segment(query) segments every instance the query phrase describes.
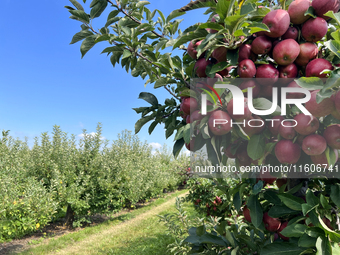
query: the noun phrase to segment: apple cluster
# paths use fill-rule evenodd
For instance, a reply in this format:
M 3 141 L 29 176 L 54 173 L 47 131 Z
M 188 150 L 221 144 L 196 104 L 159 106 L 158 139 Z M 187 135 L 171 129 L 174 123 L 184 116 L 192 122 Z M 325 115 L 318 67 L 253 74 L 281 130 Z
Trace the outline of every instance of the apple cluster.
M 239 85 L 247 97 L 247 88 L 253 88 L 253 98 L 264 98 L 271 99 L 273 87 L 301 87 L 293 80 L 302 77 L 310 77 L 327 78 L 328 73 L 323 70 L 334 70 L 333 64 L 328 60 L 323 58 L 323 54 L 317 43 L 323 40 L 328 31 L 328 23 L 331 18 L 323 15 L 329 11 L 338 12 L 340 7 L 340 0 L 325 0 L 295 0 L 290 5 L 287 11 L 282 9 L 270 10 L 262 21 L 270 30 L 257 33 L 245 40 L 238 50 L 238 65 L 229 67 L 216 73 L 214 81 L 233 76 L 243 78 Z M 304 152 L 314 164 L 328 164 L 326 149 L 333 150 L 337 160 L 340 147 L 340 125 L 335 124 L 327 127 L 320 123 L 320 118 L 330 115 L 334 118 L 340 120 L 340 91 L 334 91 L 332 97 L 324 99 L 321 103 L 317 103 L 317 95 L 320 90 L 313 90 L 311 94 L 311 98 L 304 106 L 313 115 L 311 116 L 296 112 L 290 118 L 294 118 L 294 122 L 287 121 L 282 125 L 285 116 L 273 116 L 279 121 L 259 127 L 252 127 L 247 124 L 242 127 L 243 132 L 250 138 L 254 135 L 265 132 L 270 134 L 266 142 L 275 143 L 275 155 L 278 161 L 283 164 L 296 164 Z M 233 129 L 230 125 L 220 124 L 215 125 L 214 119 L 232 120 L 236 122 L 263 119 L 251 113 L 247 105 L 247 98 L 244 99 L 244 115 L 233 115 L 233 98 L 225 105 L 215 107 L 208 113 L 209 117 L 208 121 L 209 131 L 212 136 L 222 136 L 227 134 Z M 203 54 L 198 58 L 196 49 L 203 41 L 191 41 L 186 52 L 195 60 L 195 72 L 197 77 L 206 79 L 206 70 L 209 65 L 227 61 L 228 48 L 224 47 L 216 48 L 212 53 L 210 58 L 206 59 Z M 223 151 L 228 158 L 236 158 L 240 166 L 258 163 L 248 156 L 247 149 L 247 141 L 241 138 L 236 138 Z M 181 97 L 181 113 L 186 123 L 194 123 L 199 124 L 203 117 L 200 112 L 198 98 L 190 97 Z M 289 93 L 287 98 L 302 98 L 306 95 L 301 93 Z M 203 82 L 196 85 L 197 89 L 213 86 L 208 79 L 207 86 Z M 195 137 L 185 146 L 190 150 L 194 149 Z M 316 17 L 306 14 L 311 5 L 314 9 Z M 211 21 L 215 23 L 218 16 L 214 16 Z M 213 29 L 207 29 L 211 33 L 217 33 Z

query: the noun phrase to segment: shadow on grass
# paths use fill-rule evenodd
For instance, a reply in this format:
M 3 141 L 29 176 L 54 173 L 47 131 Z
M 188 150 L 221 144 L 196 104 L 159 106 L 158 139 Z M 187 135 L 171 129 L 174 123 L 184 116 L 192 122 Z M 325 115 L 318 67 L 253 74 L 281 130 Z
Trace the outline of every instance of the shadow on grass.
M 169 235 L 163 234 L 156 234 L 151 237 L 142 237 L 135 239 L 132 241 L 128 241 L 121 245 L 125 246 L 118 246 L 114 248 L 103 248 L 105 249 L 98 254 L 117 255 L 123 255 L 121 254 L 128 255 L 162 255 L 171 254 L 167 250 L 168 245 L 174 242 L 174 238 Z

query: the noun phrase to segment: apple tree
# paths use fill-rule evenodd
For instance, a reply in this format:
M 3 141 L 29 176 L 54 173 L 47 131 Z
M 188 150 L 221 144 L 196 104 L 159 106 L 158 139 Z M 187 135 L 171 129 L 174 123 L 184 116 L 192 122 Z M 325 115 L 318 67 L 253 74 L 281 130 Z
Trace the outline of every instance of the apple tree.
M 71 18 L 81 22 L 81 30 L 73 36 L 71 43 L 82 41 L 80 48 L 82 57 L 97 44 L 106 45 L 102 53 L 109 55 L 112 66 L 119 64 L 134 76 L 146 80 L 145 84 L 153 84 L 154 88 L 167 90 L 170 97 L 161 103 L 154 94 L 143 92 L 138 96 L 148 104 L 133 110 L 142 116 L 135 126 L 136 134 L 147 122 L 150 135 L 158 124 L 164 125 L 166 139 L 175 134 L 173 150 L 175 157 L 185 147 L 194 153 L 193 161 L 199 151 L 206 150 L 206 166 L 235 164 L 234 177 L 240 181 L 231 187 L 222 173 L 206 175 L 214 180 L 214 187 L 227 199 L 215 199 L 215 205 L 227 210 L 236 210 L 244 215 L 245 221 L 241 224 L 227 224 L 221 212 L 218 226 L 209 230 L 204 225 L 189 230 L 189 235 L 185 242 L 191 244 L 193 252 L 221 254 L 339 254 L 340 222 L 339 216 L 340 196 L 338 153 L 340 149 L 340 92 L 339 88 L 340 44 L 340 0 L 302 0 L 259 1 L 251 0 L 204 0 L 192 1 L 182 8 L 171 12 L 166 18 L 160 10 L 148 10 L 148 1 L 128 0 L 94 0 L 89 3 L 89 14 L 77 0 L 70 0 L 74 7 L 66 6 L 71 14 Z M 179 17 L 196 8 L 205 8 L 207 17 L 202 17 L 202 22 L 181 30 Z M 243 96 L 235 97 L 230 89 L 223 89 L 219 84 L 236 85 Z M 104 12 L 107 18 L 101 29 L 95 30 L 93 25 Z M 245 173 L 243 170 L 254 166 L 262 170 Z M 198 205 L 202 199 L 193 195 L 193 201 Z M 270 167 L 280 170 L 276 172 L 269 171 Z M 265 114 L 258 112 L 273 109 Z M 207 99 L 204 104 L 203 93 Z

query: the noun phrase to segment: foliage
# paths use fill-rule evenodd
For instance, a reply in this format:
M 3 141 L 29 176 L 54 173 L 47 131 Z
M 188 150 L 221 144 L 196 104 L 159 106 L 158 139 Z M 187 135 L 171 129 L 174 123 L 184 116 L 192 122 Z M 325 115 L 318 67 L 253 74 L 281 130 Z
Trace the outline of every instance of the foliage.
M 59 126 L 54 126 L 52 138 L 46 133 L 42 133 L 40 141 L 36 137 L 34 146 L 30 149 L 26 142 L 14 139 L 4 132 L 0 145 L 0 184 L 0 241 L 21 236 L 43 228 L 47 223 L 65 216 L 66 208 L 71 214 L 71 221 L 65 223 L 79 226 L 86 222 L 90 222 L 90 216 L 96 213 L 107 213 L 120 210 L 124 207 L 134 208 L 137 203 L 161 195 L 164 189 L 171 191 L 176 189 L 184 180 L 182 174 L 188 166 L 188 159 L 183 154 L 178 161 L 165 149 L 153 154 L 152 149 L 146 142 L 141 142 L 137 136 L 126 130 L 122 132 L 109 148 L 107 140 L 103 141 L 101 137 L 101 125 L 98 125 L 95 135 L 88 134 L 85 129 L 78 144 L 74 135 L 69 138 L 66 133 L 61 131 Z

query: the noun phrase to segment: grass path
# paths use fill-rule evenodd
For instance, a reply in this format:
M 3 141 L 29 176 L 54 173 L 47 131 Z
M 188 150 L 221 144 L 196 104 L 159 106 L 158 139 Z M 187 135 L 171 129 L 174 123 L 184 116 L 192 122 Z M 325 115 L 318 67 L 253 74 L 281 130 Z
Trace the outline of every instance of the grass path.
M 19 254 L 81 254 L 85 255 L 100 254 L 115 254 L 132 255 L 166 254 L 166 246 L 172 241 L 170 236 L 166 235 L 166 227 L 159 220 L 158 215 L 176 211 L 175 206 L 176 196 L 183 196 L 188 192 L 182 191 L 171 195 L 166 202 L 156 204 L 152 204 L 146 208 L 135 210 L 135 215 L 132 215 L 129 220 L 121 222 L 119 224 L 112 222 L 105 226 L 97 226 L 90 229 L 93 231 L 86 229 L 57 238 L 48 239 L 39 245 L 23 252 Z

